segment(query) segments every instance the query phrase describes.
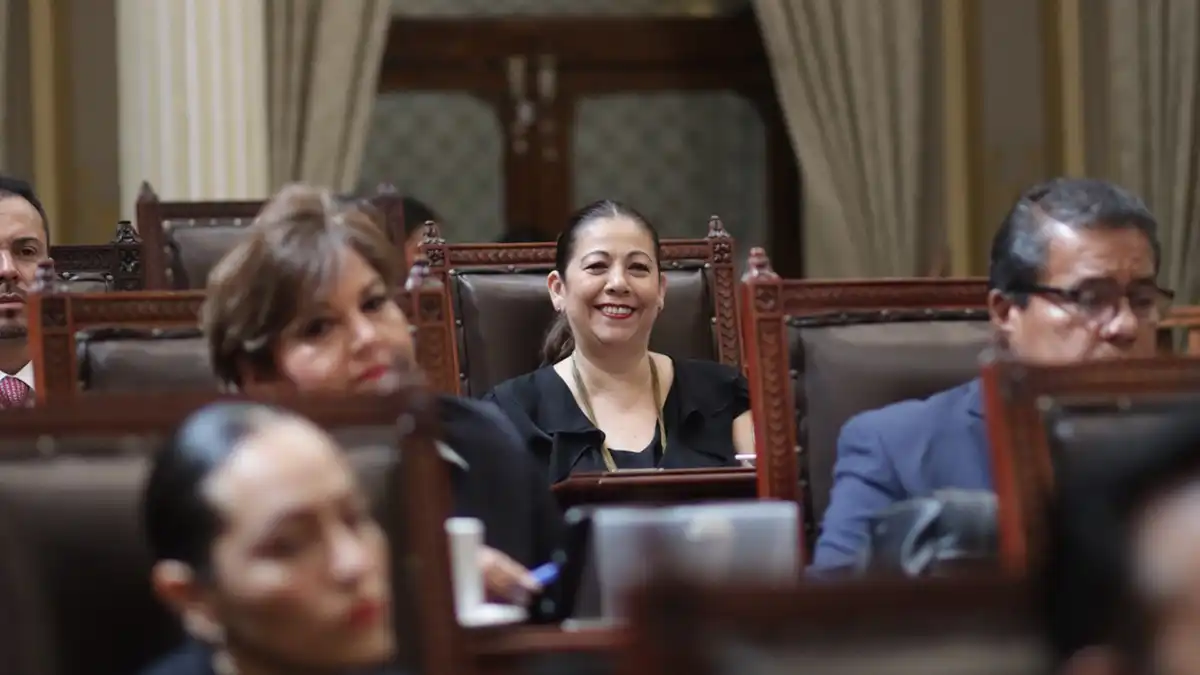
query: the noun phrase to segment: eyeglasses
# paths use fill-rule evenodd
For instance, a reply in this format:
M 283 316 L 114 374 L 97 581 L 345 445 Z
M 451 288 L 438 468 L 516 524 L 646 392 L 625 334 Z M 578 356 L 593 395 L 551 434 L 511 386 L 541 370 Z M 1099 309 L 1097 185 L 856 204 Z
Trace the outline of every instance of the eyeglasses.
M 1166 316 L 1174 299 L 1174 291 L 1162 288 L 1153 283 L 1139 283 L 1127 288 L 1114 281 L 1106 280 L 1087 281 L 1075 288 L 1065 288 L 1035 284 L 1023 286 L 1016 292 L 1051 295 L 1056 296 L 1077 309 L 1079 313 L 1091 320 L 1102 324 L 1110 322 L 1120 313 L 1123 300 L 1128 301 L 1132 313 L 1141 320 L 1158 321 Z

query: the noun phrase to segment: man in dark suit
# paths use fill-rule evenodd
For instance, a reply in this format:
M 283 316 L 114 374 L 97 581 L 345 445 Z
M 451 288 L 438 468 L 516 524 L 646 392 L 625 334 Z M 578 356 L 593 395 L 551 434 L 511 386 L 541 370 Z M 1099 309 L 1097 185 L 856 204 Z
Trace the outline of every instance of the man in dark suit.
M 1120 187 L 1098 180 L 1060 178 L 1034 187 L 1022 195 L 1002 223 L 991 244 L 988 309 L 998 343 L 1024 362 L 1048 364 L 1151 355 L 1155 347 L 1155 330 L 1173 295 L 1156 284 L 1160 258 L 1156 220 L 1139 198 Z M 855 568 L 866 544 L 869 519 L 889 505 L 946 488 L 991 490 L 992 482 L 979 379 L 922 400 L 906 401 L 855 416 L 843 427 L 838 443 L 831 498 L 815 553 L 814 571 Z

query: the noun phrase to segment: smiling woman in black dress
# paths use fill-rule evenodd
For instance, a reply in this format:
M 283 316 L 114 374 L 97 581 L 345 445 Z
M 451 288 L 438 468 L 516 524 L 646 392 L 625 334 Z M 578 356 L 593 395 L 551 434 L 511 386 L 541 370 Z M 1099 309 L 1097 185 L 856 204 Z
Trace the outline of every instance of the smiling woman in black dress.
M 754 454 L 754 438 L 747 381 L 735 368 L 709 361 L 679 360 L 649 350 L 650 333 L 669 295 L 659 263 L 659 236 L 647 220 L 631 208 L 612 201 L 601 201 L 580 209 L 557 239 L 556 269 L 547 276 L 548 292 L 558 315 L 546 342 L 543 368 L 500 384 L 484 398 L 499 405 L 516 427 L 529 450 L 547 467 L 551 482 L 563 481 L 573 472 L 636 469 L 738 466 L 735 454 Z

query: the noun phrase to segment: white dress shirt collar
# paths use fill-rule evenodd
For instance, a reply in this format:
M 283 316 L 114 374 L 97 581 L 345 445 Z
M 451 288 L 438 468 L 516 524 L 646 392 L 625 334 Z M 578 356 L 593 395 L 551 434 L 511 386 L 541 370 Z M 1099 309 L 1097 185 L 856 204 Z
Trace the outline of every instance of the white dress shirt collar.
M 34 372 L 31 360 L 20 370 L 14 375 L 10 375 L 6 373 L 0 372 L 3 377 L 0 377 L 1 380 L 7 377 L 14 377 L 26 384 L 32 391 L 34 388 Z

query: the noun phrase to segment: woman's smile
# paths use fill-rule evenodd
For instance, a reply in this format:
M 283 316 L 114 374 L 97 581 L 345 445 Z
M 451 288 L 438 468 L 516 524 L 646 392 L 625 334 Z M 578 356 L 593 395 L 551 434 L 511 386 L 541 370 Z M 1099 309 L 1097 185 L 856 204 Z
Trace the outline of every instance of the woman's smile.
M 633 307 L 627 305 L 617 304 L 603 304 L 598 306 L 598 310 L 607 318 L 618 320 L 628 319 L 633 315 L 635 311 Z

